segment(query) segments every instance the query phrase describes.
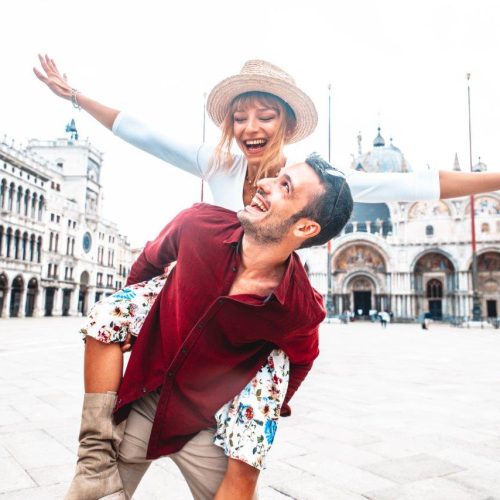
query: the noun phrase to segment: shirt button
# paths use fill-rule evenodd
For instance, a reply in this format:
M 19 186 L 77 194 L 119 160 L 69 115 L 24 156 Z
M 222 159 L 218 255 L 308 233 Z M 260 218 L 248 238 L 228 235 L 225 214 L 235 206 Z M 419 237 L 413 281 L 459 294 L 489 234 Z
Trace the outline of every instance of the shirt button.
M 117 402 L 117 404 L 121 404 L 122 403 L 122 399 L 118 399 Z
M 169 371 L 167 375 L 168 375 L 168 377 L 172 378 L 174 376 L 174 372 L 170 371 Z
M 147 392 L 147 388 L 146 387 L 142 387 L 142 392 L 145 393 Z
M 198 329 L 201 329 L 199 330 L 203 329 L 204 325 L 203 323 L 199 323 L 198 325 Z
M 187 348 L 182 348 L 181 351 L 182 354 L 187 354 L 188 351 Z
M 224 300 L 222 299 L 218 299 L 218 304 L 223 304 L 224 302 Z
M 237 269 L 234 265 L 232 268 L 232 272 L 236 272 L 237 270 Z

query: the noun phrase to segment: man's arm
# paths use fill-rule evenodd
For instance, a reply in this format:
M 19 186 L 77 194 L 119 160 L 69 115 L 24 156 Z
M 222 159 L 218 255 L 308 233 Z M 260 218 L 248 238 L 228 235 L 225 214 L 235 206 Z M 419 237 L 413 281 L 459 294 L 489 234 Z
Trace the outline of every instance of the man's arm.
M 286 352 L 290 360 L 290 373 L 288 387 L 285 399 L 282 406 L 281 413 L 282 416 L 289 416 L 291 413 L 289 402 L 304 380 L 313 366 L 313 362 L 319 354 L 319 326 L 304 331 L 300 331 L 290 336 L 284 344 L 279 346 Z
M 170 264 L 177 260 L 181 242 L 182 232 L 189 220 L 193 215 L 192 209 L 188 209 L 179 213 L 160 233 L 156 239 L 147 243 L 144 249 L 132 267 L 127 280 L 127 285 L 148 280 L 163 273 L 165 268 Z

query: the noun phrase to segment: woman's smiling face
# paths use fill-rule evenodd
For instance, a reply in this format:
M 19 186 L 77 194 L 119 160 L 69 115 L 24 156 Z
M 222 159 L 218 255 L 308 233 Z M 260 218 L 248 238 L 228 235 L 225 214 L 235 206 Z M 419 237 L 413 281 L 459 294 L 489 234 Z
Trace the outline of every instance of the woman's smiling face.
M 237 106 L 233 114 L 233 129 L 234 137 L 239 147 L 248 159 L 257 159 L 263 155 L 267 147 L 276 136 L 281 126 L 283 118 L 277 108 L 271 107 L 256 99 L 241 105 Z

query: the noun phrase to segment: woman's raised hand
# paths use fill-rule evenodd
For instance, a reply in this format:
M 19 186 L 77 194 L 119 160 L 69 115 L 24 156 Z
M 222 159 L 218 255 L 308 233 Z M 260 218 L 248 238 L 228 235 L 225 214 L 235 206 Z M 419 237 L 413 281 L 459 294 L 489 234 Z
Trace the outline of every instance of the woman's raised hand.
M 42 56 L 39 53 L 38 57 L 43 71 L 41 71 L 34 66 L 33 70 L 37 78 L 44 83 L 58 96 L 66 99 L 71 100 L 72 87 L 68 84 L 66 74 L 61 75 L 54 61 L 48 55 Z

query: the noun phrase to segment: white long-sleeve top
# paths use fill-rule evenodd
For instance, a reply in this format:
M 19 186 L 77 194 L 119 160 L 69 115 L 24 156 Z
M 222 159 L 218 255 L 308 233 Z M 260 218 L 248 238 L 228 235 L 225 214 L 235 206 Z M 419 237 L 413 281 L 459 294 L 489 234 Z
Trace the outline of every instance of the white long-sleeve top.
M 236 211 L 243 208 L 243 189 L 247 168 L 247 161 L 243 154 L 233 154 L 233 163 L 229 168 L 207 175 L 210 168 L 210 161 L 214 152 L 214 146 L 195 144 L 182 144 L 155 130 L 140 120 L 124 112 L 120 112 L 113 124 L 112 130 L 114 134 L 129 143 L 155 156 L 176 167 L 206 180 L 212 193 L 214 202 L 220 206 Z M 396 201 L 413 201 L 438 200 L 440 194 L 439 175 L 437 171 L 428 170 L 420 172 L 400 173 L 367 173 L 349 169 L 343 170 L 355 202 L 374 203 Z

